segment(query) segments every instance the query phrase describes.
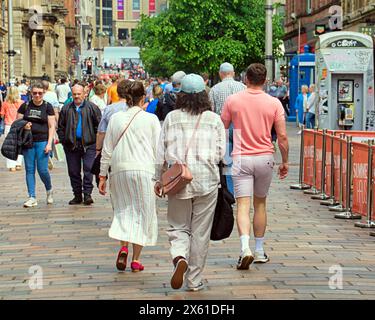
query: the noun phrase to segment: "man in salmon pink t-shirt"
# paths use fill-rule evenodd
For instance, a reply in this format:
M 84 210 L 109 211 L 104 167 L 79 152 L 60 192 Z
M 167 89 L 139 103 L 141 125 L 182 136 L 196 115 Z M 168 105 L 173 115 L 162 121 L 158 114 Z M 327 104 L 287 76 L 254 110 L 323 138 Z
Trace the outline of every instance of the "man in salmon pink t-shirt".
M 239 231 L 241 244 L 241 253 L 237 266 L 238 270 L 249 269 L 250 263 L 267 263 L 269 259 L 263 248 L 264 236 L 267 222 L 266 215 L 266 200 L 272 179 L 274 163 L 274 148 L 272 143 L 271 130 L 274 125 L 277 134 L 279 147 L 282 157 L 282 163 L 279 167 L 279 177 L 284 180 L 288 173 L 288 156 L 289 150 L 284 111 L 282 104 L 278 99 L 266 94 L 263 90 L 267 74 L 264 64 L 251 64 L 247 70 L 247 89 L 231 96 L 226 101 L 221 116 L 226 129 L 233 123 L 234 131 L 233 167 L 232 172 L 235 196 L 238 208 L 237 213 L 237 226 Z M 254 217 L 253 225 L 255 240 L 255 254 L 254 257 L 249 247 L 250 231 L 250 215 L 251 197 L 253 197 Z

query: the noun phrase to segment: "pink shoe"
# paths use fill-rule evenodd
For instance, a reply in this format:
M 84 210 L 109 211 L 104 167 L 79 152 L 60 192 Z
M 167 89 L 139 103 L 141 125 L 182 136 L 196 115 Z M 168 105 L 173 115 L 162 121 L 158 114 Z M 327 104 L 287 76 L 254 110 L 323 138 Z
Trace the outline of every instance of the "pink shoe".
M 119 252 L 118 255 L 116 263 L 116 266 L 118 270 L 123 271 L 126 269 L 127 260 L 128 252 L 128 248 L 126 247 L 122 247 Z
M 144 266 L 139 262 L 136 262 L 134 260 L 131 264 L 132 273 L 133 272 L 139 272 L 144 270 Z

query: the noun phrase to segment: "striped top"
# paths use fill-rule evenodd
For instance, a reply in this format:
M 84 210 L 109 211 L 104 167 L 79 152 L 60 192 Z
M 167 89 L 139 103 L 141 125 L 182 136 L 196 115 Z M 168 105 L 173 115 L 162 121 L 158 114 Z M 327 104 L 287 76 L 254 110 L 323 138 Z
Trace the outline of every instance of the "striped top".
M 193 181 L 175 196 L 179 199 L 187 199 L 208 194 L 218 187 L 220 179 L 219 172 L 217 164 L 222 160 L 225 154 L 226 142 L 226 138 L 224 126 L 219 116 L 211 111 L 206 111 L 202 115 L 199 127 L 189 149 L 186 163 L 193 176 Z M 168 114 L 164 122 L 158 146 L 156 174 L 156 179 L 160 181 L 163 170 L 164 161 L 170 164 L 185 162 L 185 150 L 192 136 L 199 117 L 180 110 L 174 110 Z

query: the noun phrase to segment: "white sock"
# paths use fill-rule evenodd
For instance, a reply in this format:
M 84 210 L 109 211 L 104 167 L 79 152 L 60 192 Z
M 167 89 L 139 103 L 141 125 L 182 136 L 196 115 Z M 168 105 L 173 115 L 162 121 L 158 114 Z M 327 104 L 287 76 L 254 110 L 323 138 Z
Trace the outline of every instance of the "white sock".
M 258 252 L 264 252 L 263 246 L 264 238 L 264 237 L 260 238 L 255 238 L 255 251 Z
M 249 248 L 249 244 L 250 236 L 248 235 L 242 235 L 241 237 L 240 235 L 241 247 L 241 252 L 243 252 L 247 249 L 251 249 Z

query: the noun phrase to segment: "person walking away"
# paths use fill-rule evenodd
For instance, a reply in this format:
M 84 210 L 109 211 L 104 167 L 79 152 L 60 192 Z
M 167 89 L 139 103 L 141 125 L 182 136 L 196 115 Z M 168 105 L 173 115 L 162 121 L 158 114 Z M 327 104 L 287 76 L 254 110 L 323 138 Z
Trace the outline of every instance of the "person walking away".
M 227 98 L 231 95 L 246 89 L 246 86 L 241 82 L 234 80 L 235 75 L 234 68 L 232 64 L 226 62 L 221 65 L 219 71 L 219 76 L 222 81 L 214 86 L 210 91 L 209 96 L 214 111 L 220 116 L 225 102 Z M 231 170 L 232 164 L 232 160 L 231 156 L 233 149 L 233 125 L 231 125 L 227 133 L 227 150 L 224 163 L 226 165 L 223 172 L 226 176 L 226 178 L 228 189 L 234 195 L 232 176 Z
M 84 100 L 85 96 L 84 85 L 80 84 L 76 84 L 72 89 L 73 98 L 73 102 L 63 107 L 60 114 L 57 133 L 60 141 L 63 145 L 66 157 L 69 177 L 73 191 L 74 197 L 68 204 L 75 205 L 83 203 L 86 205 L 90 205 L 94 202 L 91 196 L 93 188 L 93 177 L 91 170 L 95 157 L 95 150 L 97 129 L 101 118 L 101 113 L 99 108 L 95 105 L 88 101 Z M 81 175 L 82 167 L 83 163 L 83 180 Z M 82 200 L 82 193 L 85 195 Z
M 60 110 L 62 108 L 65 102 L 69 97 L 70 92 L 71 94 L 71 89 L 68 83 L 66 78 L 61 78 L 60 82 L 61 83 L 56 86 L 56 92 L 60 106 Z
M 285 114 L 288 116 L 289 116 L 289 110 L 287 105 L 288 103 L 288 90 L 287 86 L 283 83 L 283 80 L 279 79 L 276 83 L 277 88 L 276 91 L 276 96 L 280 101 L 281 102 L 284 109 Z
M 52 105 L 43 100 L 44 90 L 42 83 L 37 82 L 32 85 L 31 90 L 32 100 L 21 105 L 18 111 L 17 118 L 28 121 L 24 129 L 31 130 L 34 147 L 23 150 L 23 154 L 26 172 L 26 182 L 28 191 L 29 199 L 24 203 L 24 207 L 34 207 L 38 205 L 35 189 L 35 174 L 36 168 L 45 187 L 47 194 L 47 204 L 53 204 L 53 195 L 51 178 L 48 169 L 48 161 L 51 150 L 55 132 L 55 115 Z
M 108 98 L 107 103 L 108 105 L 113 104 L 119 101 L 120 99 L 117 92 L 117 88 L 119 81 L 120 81 L 119 76 L 115 75 L 112 79 L 112 83 L 110 87 L 107 90 L 107 94 Z
M 307 109 L 306 116 L 306 123 L 307 129 L 313 129 L 315 126 L 315 120 L 316 106 L 318 102 L 319 97 L 317 95 L 315 91 L 315 84 L 311 84 L 309 88 L 310 95 L 307 100 L 307 104 L 306 111 Z
M 156 114 L 158 117 L 160 121 L 164 121 L 168 113 L 174 110 L 177 98 L 178 95 L 181 90 L 181 83 L 182 79 L 187 75 L 184 71 L 178 71 L 171 76 L 172 82 L 173 83 L 166 85 L 164 94 L 162 97 L 161 102 L 158 108 L 157 109 Z
M 196 291 L 203 289 L 202 274 L 205 264 L 209 246 L 210 236 L 218 194 L 218 187 L 220 180 L 218 163 L 225 157 L 225 130 L 219 116 L 211 111 L 212 107 L 205 89 L 205 83 L 200 75 L 190 74 L 182 79 L 181 90 L 176 102 L 176 109 L 168 114 L 163 125 L 158 148 L 155 193 L 160 196 L 162 192 L 161 178 L 163 171 L 164 164 L 182 163 L 187 165 L 193 177 L 193 181 L 175 195 L 168 195 L 168 209 L 167 216 L 169 227 L 167 231 L 171 247 L 170 251 L 174 266 L 174 270 L 171 280 L 172 289 L 179 289 L 183 285 L 185 276 L 187 290 Z
M 148 105 L 146 111 L 147 112 L 154 114 L 156 113 L 156 111 L 160 104 L 159 103 L 161 97 L 163 93 L 163 90 L 161 86 L 157 85 L 153 87 L 153 98 Z
M 109 231 L 109 237 L 120 241 L 121 246 L 116 263 L 117 269 L 123 272 L 126 268 L 130 244 L 133 248 L 131 267 L 133 272 L 144 271 L 144 266 L 140 261 L 140 257 L 143 247 L 156 245 L 158 232 L 156 209 L 156 200 L 153 190 L 153 178 L 155 174 L 155 166 L 157 147 L 160 131 L 160 124 L 156 116 L 142 110 L 146 94 L 142 81 L 134 81 L 129 87 L 126 96 L 129 107 L 129 111 L 119 111 L 110 118 L 102 152 L 99 191 L 102 195 L 106 195 L 107 177 L 111 165 L 109 185 L 114 214 L 113 222 Z M 120 82 L 118 88 L 119 95 L 123 95 L 124 83 Z
M 116 103 L 113 104 L 106 107 L 104 111 L 100 122 L 98 128 L 96 143 L 96 155 L 98 155 L 102 150 L 104 140 L 109 123 L 110 120 L 113 115 L 121 111 L 125 112 L 128 110 L 128 106 L 126 102 L 126 97 L 129 96 L 129 87 L 134 83 L 129 80 L 121 80 L 118 85 L 117 89 L 120 100 Z
M 18 87 L 18 90 L 20 94 L 21 100 L 25 101 L 23 102 L 27 102 L 29 101 L 28 96 L 28 91 L 29 87 L 27 86 L 26 81 L 24 78 L 22 81 L 21 79 L 21 83 Z
M 103 113 L 106 106 L 105 100 L 104 99 L 106 92 L 106 87 L 102 84 L 100 83 L 94 86 L 93 90 L 95 94 L 90 98 L 90 102 L 91 102 L 99 107 L 100 111 Z
M 8 88 L 7 95 L 4 102 L 2 104 L 0 114 L 3 119 L 5 124 L 4 133 L 5 137 L 7 136 L 10 130 L 12 124 L 17 118 L 17 114 L 19 107 L 24 103 L 20 98 L 19 92 L 17 87 L 13 86 Z M 21 170 L 23 159 L 23 155 L 18 155 L 17 161 L 6 159 L 6 165 L 9 170 L 13 172 Z
M 7 88 L 4 82 L 2 81 L 0 81 L 0 93 L 2 101 L 5 101 L 7 93 Z
M 301 134 L 302 132 L 302 127 L 305 123 L 306 119 L 306 114 L 308 102 L 309 94 L 309 90 L 308 86 L 304 85 L 301 88 L 301 93 L 299 93 L 296 99 L 295 106 L 295 107 L 296 112 L 298 109 L 298 118 L 300 130 L 297 134 Z
M 274 151 L 271 139 L 271 129 L 274 125 L 278 138 L 278 143 L 282 158 L 282 163 L 279 167 L 279 177 L 284 180 L 288 173 L 288 154 L 289 150 L 284 110 L 280 101 L 267 94 L 262 90 L 267 77 L 267 70 L 263 64 L 253 64 L 248 67 L 246 74 L 247 80 L 247 89 L 228 98 L 225 103 L 221 118 L 227 129 L 232 122 L 234 126 L 233 175 L 234 191 L 237 204 L 237 223 L 241 245 L 241 252 L 237 265 L 237 269 L 242 270 L 249 269 L 251 262 L 264 263 L 270 261 L 263 248 L 264 236 L 267 224 L 266 205 L 267 197 L 273 175 L 274 159 Z M 249 246 L 250 232 L 250 214 L 251 198 L 253 198 L 254 216 L 253 225 L 255 240 L 255 258 Z

